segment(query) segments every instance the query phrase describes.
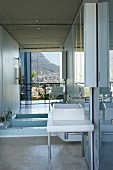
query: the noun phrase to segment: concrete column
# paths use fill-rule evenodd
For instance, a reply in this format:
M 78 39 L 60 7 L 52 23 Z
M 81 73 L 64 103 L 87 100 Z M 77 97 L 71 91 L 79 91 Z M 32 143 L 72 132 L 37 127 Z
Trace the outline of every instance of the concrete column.
M 30 102 L 31 100 L 31 53 L 28 53 L 28 52 L 24 54 L 24 74 L 25 88 L 25 98 L 26 104 Z

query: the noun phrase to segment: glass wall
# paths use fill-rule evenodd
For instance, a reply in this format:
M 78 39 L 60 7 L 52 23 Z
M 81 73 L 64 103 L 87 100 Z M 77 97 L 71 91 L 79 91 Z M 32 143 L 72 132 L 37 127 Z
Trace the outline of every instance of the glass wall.
M 83 7 L 80 11 L 75 23 L 75 30 L 74 28 L 75 32 L 75 83 L 84 83 L 84 42 L 83 44 L 84 40 L 84 33 L 83 28 L 84 30 L 83 21 Z
M 100 43 L 99 45 L 99 49 L 101 52 L 106 48 L 108 48 L 108 54 L 106 57 L 109 62 L 108 68 L 109 66 L 109 71 L 107 74 L 109 82 L 109 85 L 105 87 L 100 87 L 99 90 L 100 114 L 100 153 L 99 170 L 109 170 L 113 169 L 113 120 L 113 100 L 112 96 L 113 92 L 113 9 L 113 1 L 109 0 L 103 1 L 104 0 L 99 0 L 99 4 L 98 2 L 99 8 L 99 21 L 101 24 L 99 28 L 98 28 L 99 30 L 102 25 L 105 30 L 107 24 L 108 27 L 104 34 L 102 36 L 101 32 L 99 35 L 99 39 L 103 39 L 103 36 L 106 36 L 106 32 L 108 35 L 108 47 L 107 46 L 103 49 Z M 103 14 L 102 12 L 102 8 L 105 9 L 106 7 L 106 11 L 109 13 L 104 12 Z M 101 64 L 104 64 L 102 60 L 101 59 Z M 101 12 L 103 16 L 104 14 L 104 17 L 101 16 Z M 105 79 L 106 77 L 104 73 Z M 103 23 L 104 20 L 104 25 Z M 106 41 L 107 43 L 107 38 Z M 106 13 L 106 16 L 105 14 Z
M 32 88 L 32 99 L 35 100 L 40 100 L 49 99 L 49 93 L 51 89 L 51 87 L 55 86 L 59 86 L 60 84 L 60 52 L 34 52 L 36 53 L 31 53 L 31 64 Z
M 49 98 L 49 93 L 52 87 L 56 87 L 61 86 L 65 89 L 65 85 L 63 81 L 63 80 L 59 79 L 61 78 L 61 64 L 62 66 L 61 60 L 62 56 L 60 55 L 63 53 L 59 52 L 32 52 L 28 53 L 20 53 L 21 60 L 22 74 L 22 82 L 20 87 L 21 91 L 21 100 L 26 100 L 26 94 L 30 93 L 31 99 L 28 100 L 48 100 Z M 26 55 L 28 55 L 29 54 L 31 56 L 30 61 L 30 65 L 27 67 L 25 59 Z M 57 98 L 61 99 L 63 99 L 63 96 L 58 96 Z M 27 91 L 26 86 L 29 86 L 30 90 L 29 88 Z M 28 75 L 29 77 L 29 83 L 27 82 L 28 80 Z M 29 68 L 31 71 L 28 72 Z M 54 98 L 55 99 L 56 99 L 56 97 Z
M 88 87 L 84 87 L 84 7 L 83 5 L 79 13 L 74 25 L 75 39 L 75 71 L 75 85 L 76 89 L 79 88 L 79 90 L 78 101 L 83 105 L 84 109 L 85 117 L 88 119 L 90 119 L 90 88 Z M 85 134 L 84 137 L 84 155 L 89 167 L 90 167 L 90 149 L 90 145 L 89 140 L 90 138 L 88 134 Z M 79 97 L 82 97 L 82 99 L 79 99 Z

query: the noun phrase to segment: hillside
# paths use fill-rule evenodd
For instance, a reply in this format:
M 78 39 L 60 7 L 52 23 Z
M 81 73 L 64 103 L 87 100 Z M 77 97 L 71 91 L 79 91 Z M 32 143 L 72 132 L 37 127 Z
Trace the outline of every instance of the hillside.
M 40 52 L 36 53 L 31 53 L 31 57 L 32 69 L 32 73 L 34 71 L 40 73 L 41 71 L 46 74 L 47 73 L 52 72 L 59 73 L 60 71 L 60 67 L 52 63 L 47 59 L 46 60 L 45 56 Z

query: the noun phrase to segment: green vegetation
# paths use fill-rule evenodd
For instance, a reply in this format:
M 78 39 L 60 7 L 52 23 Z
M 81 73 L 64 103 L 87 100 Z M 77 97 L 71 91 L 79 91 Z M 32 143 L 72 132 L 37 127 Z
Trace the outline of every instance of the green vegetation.
M 33 71 L 31 77 L 32 78 L 33 78 L 38 74 L 34 71 Z
M 44 100 L 44 93 L 40 91 L 39 92 L 40 100 Z

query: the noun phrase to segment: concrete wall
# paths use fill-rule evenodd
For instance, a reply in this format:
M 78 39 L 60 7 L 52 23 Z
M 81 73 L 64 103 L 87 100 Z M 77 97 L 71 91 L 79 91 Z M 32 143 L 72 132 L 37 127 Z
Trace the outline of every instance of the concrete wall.
M 18 60 L 14 58 L 18 58 L 19 56 L 19 46 L 17 42 L 1 27 L 0 26 L 0 31 L 2 36 L 0 37 L 1 39 L 2 44 L 0 47 L 1 54 L 0 59 L 0 75 L 1 79 L 0 84 L 0 115 L 3 111 L 7 111 L 9 107 L 12 109 L 13 113 L 17 111 L 20 107 L 20 99 L 19 88 L 19 84 L 17 84 L 16 77 L 16 70 L 18 70 Z M 1 93 L 2 90 L 2 95 Z M 1 105 L 2 102 L 2 107 Z

